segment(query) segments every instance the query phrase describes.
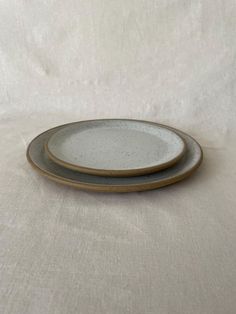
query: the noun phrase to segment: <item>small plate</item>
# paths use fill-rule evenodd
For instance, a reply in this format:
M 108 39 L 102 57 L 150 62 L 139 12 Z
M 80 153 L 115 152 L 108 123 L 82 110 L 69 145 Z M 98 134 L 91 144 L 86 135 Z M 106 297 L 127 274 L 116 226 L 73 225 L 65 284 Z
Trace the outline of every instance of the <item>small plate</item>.
M 104 192 L 129 192 L 149 190 L 172 184 L 185 178 L 192 174 L 201 164 L 203 155 L 200 145 L 188 135 L 178 130 L 173 130 L 185 140 L 186 146 L 186 153 L 182 159 L 172 167 L 162 171 L 147 175 L 141 176 L 121 178 L 117 177 L 104 177 L 86 174 L 73 171 L 56 164 L 49 159 L 45 153 L 44 144 L 55 132 L 63 127 L 56 127 L 45 132 L 36 137 L 29 145 L 27 151 L 27 158 L 30 164 L 41 174 L 54 181 L 81 189 Z M 157 124 L 149 122 L 150 124 L 155 125 Z
M 185 144 L 181 137 L 174 132 L 160 125 L 151 124 L 143 121 L 120 119 L 83 121 L 64 126 L 54 133 L 45 144 L 45 148 L 50 159 L 66 168 L 86 173 L 104 176 L 134 176 L 151 173 L 162 170 L 171 166 L 179 160 L 183 155 L 185 151 Z

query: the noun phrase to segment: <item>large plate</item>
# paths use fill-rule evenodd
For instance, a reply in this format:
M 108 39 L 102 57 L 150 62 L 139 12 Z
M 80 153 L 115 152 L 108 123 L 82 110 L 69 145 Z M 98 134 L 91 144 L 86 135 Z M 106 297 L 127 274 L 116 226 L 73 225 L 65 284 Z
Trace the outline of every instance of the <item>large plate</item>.
M 45 148 L 50 159 L 66 168 L 86 173 L 104 176 L 136 176 L 155 172 L 170 167 L 182 157 L 185 151 L 185 144 L 181 137 L 171 130 L 163 126 L 142 121 L 121 119 L 82 121 L 64 126 L 54 133 L 45 144 Z
M 49 159 L 45 153 L 44 144 L 50 137 L 50 136 L 63 127 L 56 127 L 45 132 L 36 137 L 29 145 L 27 151 L 27 159 L 36 171 L 54 181 L 81 189 L 105 192 L 128 192 L 149 190 L 172 184 L 185 178 L 192 174 L 197 169 L 201 163 L 203 155 L 200 145 L 192 138 L 188 135 L 178 130 L 173 130 L 185 140 L 186 146 L 186 153 L 182 159 L 176 164 L 170 168 L 152 174 L 140 176 L 122 178 L 118 177 L 104 177 L 86 174 L 67 169 L 61 166 L 56 164 Z M 146 122 L 156 126 L 156 123 Z

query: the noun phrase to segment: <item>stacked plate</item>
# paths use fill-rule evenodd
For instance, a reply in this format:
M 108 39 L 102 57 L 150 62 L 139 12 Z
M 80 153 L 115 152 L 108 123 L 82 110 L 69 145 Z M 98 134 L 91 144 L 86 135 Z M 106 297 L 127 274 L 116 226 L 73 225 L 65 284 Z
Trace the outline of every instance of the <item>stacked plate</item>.
M 127 192 L 149 190 L 172 184 L 185 178 L 193 173 L 200 166 L 202 159 L 202 151 L 200 145 L 192 138 L 183 132 L 170 127 L 155 123 L 146 121 L 119 119 L 105 119 L 101 120 L 82 121 L 63 125 L 49 130 L 37 136 L 29 145 L 27 151 L 27 159 L 34 168 L 43 175 L 57 182 L 83 189 L 106 192 Z

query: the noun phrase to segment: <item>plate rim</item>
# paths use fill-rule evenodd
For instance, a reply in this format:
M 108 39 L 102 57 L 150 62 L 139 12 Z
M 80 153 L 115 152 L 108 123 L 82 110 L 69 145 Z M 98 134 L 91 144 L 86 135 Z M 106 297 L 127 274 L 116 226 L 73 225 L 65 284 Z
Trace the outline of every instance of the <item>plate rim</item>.
M 188 134 L 182 131 L 180 132 L 187 136 L 197 144 L 200 150 L 200 157 L 197 163 L 190 169 L 184 173 L 170 178 L 165 178 L 158 182 L 154 182 L 129 184 L 119 184 L 115 185 L 101 184 L 81 182 L 76 182 L 72 179 L 64 178 L 54 174 L 47 170 L 42 169 L 34 163 L 30 156 L 30 149 L 32 142 L 42 135 L 60 127 L 71 124 L 77 123 L 78 121 L 75 122 L 72 122 L 51 128 L 39 134 L 31 140 L 27 148 L 26 155 L 27 159 L 30 164 L 37 172 L 51 180 L 58 183 L 68 186 L 83 190 L 91 191 L 104 192 L 108 192 L 112 193 L 115 192 L 119 193 L 134 192 L 142 191 L 151 190 L 166 186 L 175 183 L 184 179 L 188 177 L 199 168 L 203 160 L 203 151 L 201 145 L 192 137 Z M 154 124 L 162 125 L 173 130 L 178 130 L 169 126 L 151 121 L 141 120 L 134 120 L 136 121 L 142 121 Z M 97 121 L 96 120 L 84 120 L 87 121 Z M 135 119 L 124 119 L 127 120 L 133 120 Z M 105 120 L 110 120 L 108 119 L 102 119 Z
M 184 139 L 178 134 L 174 130 L 170 129 L 165 126 L 161 124 L 156 123 L 155 125 L 163 129 L 171 132 L 181 140 L 183 147 L 181 152 L 176 156 L 168 161 L 161 164 L 147 167 L 122 170 L 112 169 L 100 169 L 91 167 L 87 167 L 74 164 L 61 159 L 56 156 L 51 151 L 49 147 L 49 141 L 51 140 L 52 136 L 56 134 L 56 132 L 51 135 L 44 144 L 44 148 L 50 160 L 51 160 L 57 164 L 66 168 L 72 170 L 93 175 L 113 177 L 113 176 L 120 177 L 127 177 L 145 175 L 160 171 L 168 168 L 172 166 L 176 163 L 183 157 L 186 152 L 186 144 Z M 67 124 L 60 125 L 61 129 L 68 126 L 77 124 L 83 122 L 111 121 L 120 121 L 146 123 L 151 123 L 148 121 L 132 119 L 124 119 L 102 119 L 86 120 L 74 122 Z

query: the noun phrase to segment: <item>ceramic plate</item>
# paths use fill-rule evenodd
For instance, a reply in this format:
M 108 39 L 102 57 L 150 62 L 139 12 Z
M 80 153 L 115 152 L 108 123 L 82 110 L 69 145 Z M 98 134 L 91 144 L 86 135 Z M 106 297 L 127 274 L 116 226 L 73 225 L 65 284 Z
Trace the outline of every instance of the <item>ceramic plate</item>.
M 183 155 L 185 151 L 185 144 L 181 137 L 174 132 L 162 126 L 134 120 L 113 119 L 111 120 L 105 120 L 83 121 L 62 127 L 51 136 L 45 146 L 47 152 L 50 159 L 64 167 L 86 173 L 105 176 L 133 176 L 155 172 L 169 167 L 178 161 Z
M 194 172 L 199 166 L 202 160 L 202 151 L 200 145 L 188 135 L 178 130 L 173 130 L 185 139 L 186 147 L 186 154 L 182 157 L 180 161 L 170 168 L 152 174 L 140 176 L 120 178 L 118 177 L 104 177 L 81 173 L 68 169 L 56 164 L 47 157 L 44 148 L 44 144 L 54 133 L 63 127 L 56 127 L 58 128 L 51 129 L 37 136 L 29 145 L 27 151 L 27 158 L 30 163 L 38 172 L 52 180 L 67 185 L 82 189 L 105 192 L 128 192 L 149 190 L 172 184 L 185 178 Z M 153 125 L 158 125 L 151 122 L 149 123 Z

